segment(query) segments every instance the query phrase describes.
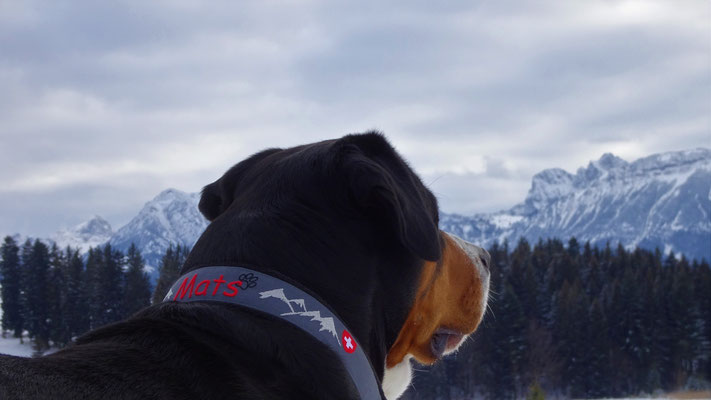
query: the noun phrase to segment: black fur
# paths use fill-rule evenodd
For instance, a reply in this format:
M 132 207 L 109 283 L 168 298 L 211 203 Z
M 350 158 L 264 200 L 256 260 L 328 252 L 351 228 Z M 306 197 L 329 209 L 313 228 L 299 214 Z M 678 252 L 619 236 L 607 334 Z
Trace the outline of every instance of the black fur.
M 268 273 L 277 273 L 311 291 L 340 315 L 369 357 L 380 380 L 383 376 L 385 355 L 394 342 L 411 306 L 423 259 L 436 260 L 439 256 L 437 201 L 381 134 L 373 132 L 281 150 L 273 148 L 256 154 L 231 168 L 222 178 L 204 188 L 199 210 L 212 222 L 195 245 L 181 272 L 185 273 L 202 266 L 247 264 Z M 245 399 L 354 399 L 358 396 L 342 365 L 330 350 L 290 324 L 256 311 L 220 303 L 162 303 L 146 308 L 129 319 L 86 334 L 73 345 L 54 354 L 36 359 L 0 356 L 0 399 L 201 399 L 234 398 Z

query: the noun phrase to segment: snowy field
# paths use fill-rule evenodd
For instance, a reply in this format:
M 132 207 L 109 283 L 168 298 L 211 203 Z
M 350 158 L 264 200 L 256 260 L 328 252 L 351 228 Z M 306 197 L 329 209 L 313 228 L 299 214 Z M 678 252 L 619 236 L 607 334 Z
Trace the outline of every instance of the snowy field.
M 23 356 L 27 357 L 31 356 L 33 351 L 28 339 L 24 337 L 24 344 L 20 344 L 20 340 L 17 338 L 12 338 L 8 332 L 8 337 L 4 338 L 0 336 L 0 354 L 8 354 L 18 356 Z M 0 299 L 0 319 L 2 316 L 2 303 Z M 0 291 L 2 288 L 0 285 Z
M 20 340 L 16 338 L 9 337 L 5 338 L 0 337 L 0 354 L 8 354 L 12 355 L 28 357 L 32 355 L 33 350 L 27 338 L 24 339 L 24 344 L 20 344 Z

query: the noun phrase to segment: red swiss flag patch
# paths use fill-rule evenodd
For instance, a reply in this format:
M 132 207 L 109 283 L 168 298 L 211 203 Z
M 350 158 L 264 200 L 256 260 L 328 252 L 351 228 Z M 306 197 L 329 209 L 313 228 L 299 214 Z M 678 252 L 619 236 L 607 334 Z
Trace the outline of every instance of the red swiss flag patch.
M 351 353 L 355 352 L 357 345 L 355 340 L 352 336 L 348 331 L 344 330 L 342 334 L 342 346 L 345 351 L 346 352 L 350 354 Z

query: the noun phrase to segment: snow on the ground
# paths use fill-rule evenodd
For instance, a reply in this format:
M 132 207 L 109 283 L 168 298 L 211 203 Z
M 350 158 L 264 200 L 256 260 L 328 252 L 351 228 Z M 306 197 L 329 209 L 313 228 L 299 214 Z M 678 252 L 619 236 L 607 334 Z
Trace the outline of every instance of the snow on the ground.
M 30 342 L 28 338 L 24 338 L 24 343 L 20 344 L 20 338 L 13 338 L 8 332 L 8 337 L 4 338 L 0 335 L 0 354 L 8 354 L 18 356 L 23 356 L 28 357 L 32 355 L 33 350 Z M 2 316 L 2 303 L 0 299 L 0 319 Z M 0 291 L 3 289 L 0 285 Z
M 20 343 L 20 338 L 14 338 L 10 332 L 6 332 L 7 337 L 3 337 L 0 333 L 0 354 L 6 354 L 25 357 L 31 357 L 34 351 L 32 347 L 32 343 L 28 336 L 27 330 L 23 334 L 23 343 Z M 52 348 L 44 353 L 46 355 L 57 351 L 56 348 Z M 0 299 L 0 319 L 2 316 L 2 303 Z M 0 285 L 0 291 L 3 289 Z
M 7 338 L 0 337 L 0 354 L 6 354 L 18 356 L 29 357 L 32 355 L 33 351 L 32 346 L 28 338 L 25 338 L 23 344 L 20 343 L 20 339 L 11 337 L 10 337 L 9 333 Z

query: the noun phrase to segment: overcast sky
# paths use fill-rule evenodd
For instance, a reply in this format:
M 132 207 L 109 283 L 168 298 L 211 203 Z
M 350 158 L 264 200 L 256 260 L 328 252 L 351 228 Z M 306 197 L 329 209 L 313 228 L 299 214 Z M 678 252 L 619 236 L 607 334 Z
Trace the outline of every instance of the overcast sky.
M 101 214 L 117 229 L 137 214 L 143 204 L 168 186 L 193 193 L 220 176 L 229 166 L 262 148 L 290 146 L 376 128 L 384 132 L 440 198 L 442 211 L 468 214 L 506 209 L 524 199 L 532 176 L 544 168 L 560 167 L 572 172 L 608 151 L 630 161 L 657 152 L 711 146 L 711 1 L 520 1 L 404 2 L 274 1 L 30 1 L 0 0 L 0 233 L 47 235 Z

